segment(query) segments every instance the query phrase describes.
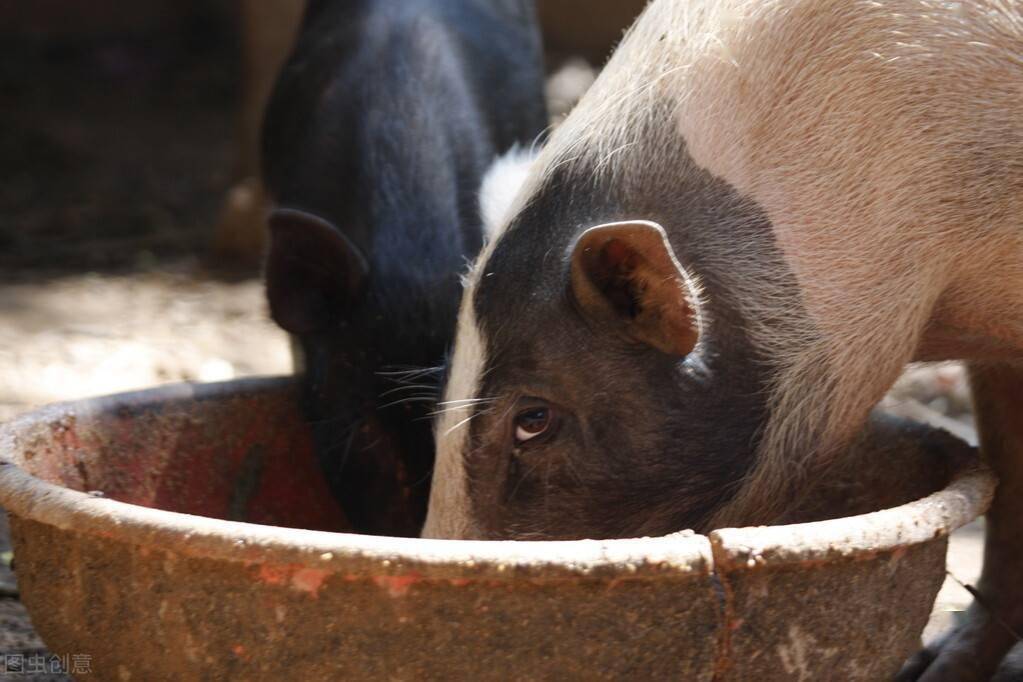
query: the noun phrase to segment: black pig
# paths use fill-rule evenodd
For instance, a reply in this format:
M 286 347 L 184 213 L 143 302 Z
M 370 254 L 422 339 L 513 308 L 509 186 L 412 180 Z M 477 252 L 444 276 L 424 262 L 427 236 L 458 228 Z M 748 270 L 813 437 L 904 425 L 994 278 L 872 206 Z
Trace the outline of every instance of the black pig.
M 266 285 L 272 318 L 295 338 L 304 373 L 305 407 L 314 428 L 323 469 L 357 531 L 399 534 L 415 533 L 424 514 L 433 449 L 428 413 L 429 372 L 408 375 L 404 392 L 392 377 L 397 369 L 438 367 L 453 335 L 459 292 L 458 274 L 483 243 L 477 197 L 483 172 L 497 154 L 516 144 L 529 145 L 546 126 L 540 44 L 531 0 L 315 0 L 308 5 L 296 46 L 279 78 L 266 111 L 263 136 L 264 179 L 274 208 L 269 217 L 271 244 L 266 264 Z

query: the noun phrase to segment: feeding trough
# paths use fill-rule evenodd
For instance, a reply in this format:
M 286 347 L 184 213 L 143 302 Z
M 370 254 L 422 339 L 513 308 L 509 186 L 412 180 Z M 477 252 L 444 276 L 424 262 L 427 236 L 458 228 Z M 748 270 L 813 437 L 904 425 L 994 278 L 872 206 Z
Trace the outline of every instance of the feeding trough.
M 890 497 L 875 485 L 836 484 L 805 505 L 803 514 L 820 516 L 873 503 L 924 498 L 865 515 L 803 524 L 628 540 L 557 542 L 463 542 L 344 534 L 345 517 L 317 473 L 310 440 L 289 379 L 261 379 L 200 386 L 181 385 L 45 408 L 0 428 L 0 503 L 10 511 L 21 595 L 43 640 L 58 654 L 89 654 L 93 671 L 105 679 L 314 679 L 531 678 L 816 679 L 885 679 L 915 649 L 943 577 L 946 536 L 985 510 L 995 482 L 970 462 L 969 449 L 948 438 L 908 434 L 887 423 L 876 426 L 879 478 L 894 470 L 923 491 L 900 484 Z

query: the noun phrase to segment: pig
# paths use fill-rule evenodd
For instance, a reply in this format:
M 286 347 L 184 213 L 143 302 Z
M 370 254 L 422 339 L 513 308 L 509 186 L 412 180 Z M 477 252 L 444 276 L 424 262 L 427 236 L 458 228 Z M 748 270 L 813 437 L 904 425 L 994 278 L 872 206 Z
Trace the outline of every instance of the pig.
M 483 240 L 477 195 L 484 171 L 498 154 L 516 145 L 530 145 L 546 126 L 541 45 L 530 0 L 314 0 L 308 4 L 294 51 L 287 60 L 268 103 L 263 129 L 263 179 L 273 207 L 268 216 L 270 244 L 265 266 L 266 291 L 272 318 L 293 337 L 303 379 L 303 402 L 313 428 L 323 471 L 357 531 L 417 535 L 424 517 L 434 450 L 429 415 L 440 385 L 435 376 L 453 336 L 464 263 L 478 252 Z M 418 495 L 418 522 L 390 517 L 382 491 L 394 490 L 397 475 L 403 486 L 394 505 L 409 506 L 406 495 Z
M 911 360 L 965 359 L 969 364 L 984 455 L 1002 481 L 988 517 L 988 540 L 980 592 L 992 613 L 977 605 L 964 626 L 918 659 L 920 679 L 987 679 L 1023 624 L 1023 421 L 1017 416 L 1023 394 L 1023 143 L 1023 5 L 1003 0 L 653 0 L 626 36 L 590 91 L 551 136 L 467 276 L 444 401 L 450 406 L 437 421 L 437 462 L 424 536 L 454 538 L 609 538 L 774 522 L 844 455 L 875 405 Z

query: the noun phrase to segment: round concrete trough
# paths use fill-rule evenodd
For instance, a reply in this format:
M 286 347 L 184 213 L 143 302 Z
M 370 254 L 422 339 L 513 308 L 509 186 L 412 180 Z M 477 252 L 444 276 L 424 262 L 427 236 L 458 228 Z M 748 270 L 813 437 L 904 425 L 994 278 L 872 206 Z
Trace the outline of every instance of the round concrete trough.
M 345 520 L 317 474 L 310 441 L 289 379 L 258 379 L 199 386 L 181 385 L 45 408 L 0 428 L 0 502 L 10 513 L 20 589 L 38 632 L 55 653 L 88 655 L 96 679 L 531 679 L 664 678 L 694 680 L 887 679 L 914 649 L 942 580 L 947 534 L 984 511 L 995 486 L 990 475 L 966 463 L 943 490 L 888 510 L 829 521 L 627 540 L 556 542 L 466 542 L 380 537 L 334 532 Z

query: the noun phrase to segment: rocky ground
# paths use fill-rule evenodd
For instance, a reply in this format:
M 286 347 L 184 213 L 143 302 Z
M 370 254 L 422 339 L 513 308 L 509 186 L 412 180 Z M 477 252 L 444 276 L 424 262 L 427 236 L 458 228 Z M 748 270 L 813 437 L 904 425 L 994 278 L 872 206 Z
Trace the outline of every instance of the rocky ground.
M 200 32 L 191 45 L 128 42 L 60 49 L 30 44 L 0 47 L 0 93 L 18 106 L 0 108 L 0 263 L 0 421 L 49 402 L 146 387 L 165 382 L 222 380 L 244 375 L 285 373 L 291 369 L 286 337 L 268 321 L 257 273 L 230 273 L 209 266 L 202 255 L 231 175 L 234 79 L 228 47 L 204 40 Z M 945 365 L 912 369 L 886 402 L 893 411 L 940 425 L 968 439 L 975 439 L 962 368 Z M 982 528 L 976 523 L 953 537 L 948 569 L 959 580 L 949 580 L 938 599 L 932 631 L 943 626 L 970 601 L 959 581 L 973 582 L 978 574 Z M 0 654 L 43 652 L 18 601 L 0 598 Z M 553 72 L 548 93 L 555 114 L 565 111 L 594 78 L 593 68 L 571 59 Z M 0 592 L 12 590 L 9 546 L 0 526 Z

